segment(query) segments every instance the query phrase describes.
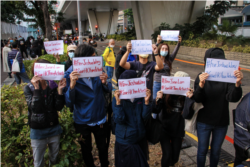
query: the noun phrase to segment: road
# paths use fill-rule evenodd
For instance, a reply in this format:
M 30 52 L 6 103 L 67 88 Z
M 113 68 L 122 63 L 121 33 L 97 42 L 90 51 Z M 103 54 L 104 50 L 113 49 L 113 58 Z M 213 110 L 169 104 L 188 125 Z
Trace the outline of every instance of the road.
M 204 71 L 204 67 L 203 66 L 186 63 L 174 60 L 173 65 L 172 73 L 174 73 L 178 71 L 182 71 L 186 72 L 190 75 L 192 83 L 193 86 L 195 84 L 193 83 L 199 73 Z M 234 131 L 232 116 L 232 110 L 236 108 L 238 103 L 231 103 L 229 104 L 230 118 L 230 125 L 229 125 L 227 134 L 228 138 L 227 139 L 229 140 L 225 140 L 222 146 L 222 150 L 223 149 L 227 152 L 233 156 L 235 156 L 234 148 L 232 143 L 230 142 L 230 138 L 233 139 Z M 242 71 L 244 76 L 244 78 L 242 82 L 243 95 L 248 94 L 246 93 L 250 92 L 250 72 L 244 71 Z M 98 42 L 98 48 L 97 46 L 98 55 L 101 55 L 107 45 L 108 44 L 104 43 Z M 118 53 L 120 49 L 119 47 L 115 47 L 113 51 L 117 54 Z M 178 59 L 178 54 L 176 58 Z M 193 135 L 197 136 L 196 134 Z

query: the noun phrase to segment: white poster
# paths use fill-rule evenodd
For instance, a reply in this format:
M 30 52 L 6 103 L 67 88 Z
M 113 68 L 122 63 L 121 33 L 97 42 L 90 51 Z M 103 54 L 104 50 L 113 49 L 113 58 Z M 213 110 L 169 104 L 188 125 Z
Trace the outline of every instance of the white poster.
M 131 40 L 132 48 L 132 53 L 131 53 L 132 55 L 147 54 L 152 54 L 152 41 L 150 40 Z
M 120 99 L 128 99 L 137 98 L 146 97 L 146 89 L 147 91 L 146 84 L 146 78 L 144 77 L 140 78 L 130 79 L 119 79 L 118 81 L 120 94 Z
M 58 53 L 59 55 L 63 55 L 64 50 L 63 41 L 64 40 L 55 40 L 57 41 L 52 41 L 44 42 L 45 49 L 48 54 L 56 54 Z
M 186 96 L 186 93 L 189 91 L 190 87 L 190 77 L 178 77 L 162 76 L 161 81 L 161 90 L 164 94 L 168 94 L 181 95 Z
M 163 41 L 178 41 L 179 32 L 181 31 L 178 30 L 161 30 L 160 36 L 161 35 Z
M 64 34 L 72 34 L 72 30 L 64 30 Z
M 35 63 L 34 70 L 34 75 L 42 76 L 40 77 L 44 80 L 61 80 L 64 76 L 64 69 L 65 69 L 64 65 L 56 64 L 40 63 Z
M 90 57 L 81 57 L 73 58 L 72 63 L 73 61 L 73 70 L 76 71 L 80 74 L 79 78 L 89 77 L 93 77 L 100 76 L 102 74 L 103 70 L 102 66 L 103 60 L 101 56 L 92 56 Z
M 236 79 L 237 79 L 234 75 L 234 71 L 237 70 L 238 70 L 239 65 L 239 61 L 231 60 L 217 59 L 207 58 L 205 72 L 209 74 L 209 76 L 207 80 L 211 81 L 215 81 L 232 83 L 236 83 Z

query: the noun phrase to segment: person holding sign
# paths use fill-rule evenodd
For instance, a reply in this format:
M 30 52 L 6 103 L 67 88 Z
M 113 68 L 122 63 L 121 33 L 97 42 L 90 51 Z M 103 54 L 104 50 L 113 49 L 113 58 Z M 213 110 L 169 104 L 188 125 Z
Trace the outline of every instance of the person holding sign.
M 174 166 L 174 164 L 178 162 L 183 139 L 183 138 L 185 134 L 184 127 L 185 129 L 185 122 L 183 116 L 182 118 L 182 114 L 184 107 L 185 99 L 186 97 L 182 95 L 163 95 L 163 91 L 158 91 L 157 94 L 156 99 L 152 102 L 154 102 L 153 107 L 153 112 L 159 114 L 157 113 L 161 113 L 158 118 L 161 122 L 163 127 L 162 132 L 160 139 L 161 149 L 162 147 L 162 153 L 161 166 L 164 167 Z M 174 77 L 188 77 L 190 76 L 186 73 L 181 71 L 179 71 L 175 73 Z M 193 90 L 189 89 L 186 94 L 187 98 L 192 98 L 193 94 Z
M 242 95 L 241 80 L 243 79 L 243 75 L 241 71 L 237 70 L 233 72 L 236 78 L 236 84 L 232 83 L 213 81 L 209 81 L 205 80 L 209 77 L 209 73 L 201 73 L 196 77 L 194 88 L 195 88 L 194 97 L 195 102 L 202 103 L 204 107 L 198 112 L 197 121 L 198 148 L 197 161 L 197 166 L 201 167 L 205 166 L 205 163 L 211 135 L 212 135 L 210 162 L 210 166 L 217 166 L 219 161 L 220 151 L 223 142 L 226 135 L 229 123 L 229 102 L 237 102 L 241 99 Z M 211 48 L 206 51 L 204 59 L 206 65 L 207 58 L 211 58 L 220 60 L 225 59 L 225 55 L 223 50 L 218 48 Z
M 82 155 L 86 166 L 90 167 L 94 167 L 94 161 L 91 153 L 92 149 L 91 134 L 92 132 L 94 134 L 97 147 L 99 151 L 99 156 L 102 167 L 108 167 L 108 152 L 106 140 L 107 136 L 107 132 L 108 126 L 106 122 L 105 97 L 104 94 L 112 92 L 112 84 L 107 81 L 108 76 L 104 73 L 97 77 L 79 78 L 80 74 L 76 71 L 73 71 L 73 64 L 65 73 L 64 77 L 65 77 L 67 81 L 67 85 L 65 89 L 65 99 L 67 107 L 73 108 L 74 120 L 74 124 L 76 131 L 76 133 L 80 133 L 83 139 L 78 141 L 81 146 Z M 75 51 L 75 57 L 77 58 L 95 56 L 95 49 L 89 45 L 82 44 L 77 47 Z
M 116 136 L 115 149 L 115 166 L 120 167 L 148 167 L 147 158 L 147 147 L 146 132 L 144 122 L 150 118 L 151 110 L 151 101 L 150 103 L 151 90 L 147 89 L 145 98 L 141 98 L 125 99 L 121 100 L 120 98 L 121 92 L 118 90 L 115 91 L 114 97 L 112 102 L 113 114 L 114 122 L 116 123 L 115 132 Z M 137 78 L 137 73 L 132 70 L 127 70 L 121 74 L 120 79 L 130 79 Z
M 24 93 L 28 107 L 28 121 L 30 128 L 30 132 L 31 146 L 33 151 L 34 165 L 36 167 L 41 167 L 45 165 L 44 156 L 48 144 L 49 152 L 50 165 L 56 164 L 56 159 L 59 152 L 60 142 L 60 134 L 62 133 L 62 129 L 59 124 L 57 111 L 61 111 L 63 109 L 65 102 L 63 93 L 63 89 L 66 85 L 66 80 L 65 78 L 60 81 L 58 86 L 54 81 L 42 80 L 40 76 L 35 75 L 29 84 L 24 87 Z M 38 59 L 40 60 L 35 61 L 32 67 L 32 72 L 34 76 L 34 69 L 35 63 L 50 63 L 49 61 L 42 59 Z
M 155 75 L 154 76 L 153 93 L 153 99 L 155 99 L 158 91 L 161 90 L 161 76 L 171 76 L 172 64 L 177 54 L 180 47 L 181 41 L 182 41 L 182 37 L 180 36 L 178 36 L 178 42 L 172 54 L 170 54 L 170 49 L 168 44 L 161 43 L 162 41 L 162 37 L 159 35 L 158 34 L 156 46 L 158 46 L 158 53 L 160 57 L 163 62 L 164 68 L 160 71 L 156 71 Z M 153 114 L 153 118 L 156 118 L 156 116 L 157 115 Z M 155 61 L 155 59 L 153 56 L 153 61 Z
M 137 72 L 137 77 L 146 77 L 147 83 L 147 88 L 151 90 L 152 93 L 153 83 L 153 76 L 155 72 L 155 71 L 159 71 L 163 69 L 163 63 L 160 58 L 159 55 L 157 46 L 153 44 L 152 47 L 153 53 L 155 57 L 156 61 L 155 63 L 154 61 L 150 62 L 148 60 L 148 54 L 140 54 L 139 57 L 139 61 L 134 62 L 127 62 L 127 59 L 132 48 L 132 44 L 128 42 L 127 46 L 127 50 L 125 54 L 123 56 L 120 62 L 120 66 L 125 69 L 128 70 L 133 70 Z
M 59 54 L 53 54 L 53 55 L 56 59 L 56 64 L 61 64 L 65 65 L 65 70 L 66 72 L 71 65 L 72 67 L 72 60 L 75 54 L 75 51 L 77 47 L 76 45 L 69 45 L 67 48 L 67 52 L 68 60 L 65 62 L 60 62 L 60 58 Z

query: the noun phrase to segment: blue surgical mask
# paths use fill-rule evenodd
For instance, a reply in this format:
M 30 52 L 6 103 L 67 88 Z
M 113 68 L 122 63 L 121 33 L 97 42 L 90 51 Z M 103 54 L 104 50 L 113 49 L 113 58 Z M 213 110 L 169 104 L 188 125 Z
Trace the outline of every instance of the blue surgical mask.
M 160 51 L 160 55 L 164 57 L 168 55 L 168 51 Z
M 68 55 L 71 59 L 72 58 L 74 57 L 74 52 L 69 52 Z
M 13 40 L 10 40 L 11 43 L 13 43 Z

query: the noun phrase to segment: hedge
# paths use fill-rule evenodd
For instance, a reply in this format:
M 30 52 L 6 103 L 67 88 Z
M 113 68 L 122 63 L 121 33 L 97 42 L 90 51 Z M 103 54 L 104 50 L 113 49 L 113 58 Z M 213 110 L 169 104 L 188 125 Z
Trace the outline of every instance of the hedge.
M 1 155 L 1 165 L 6 166 L 33 167 L 33 159 L 30 136 L 30 129 L 27 123 L 28 121 L 28 109 L 27 104 L 25 100 L 23 89 L 26 84 L 22 84 L 18 86 L 10 86 L 4 85 L 1 89 Z M 73 125 L 73 121 L 72 114 L 69 109 L 65 106 L 59 114 L 59 121 L 63 131 L 61 135 L 60 144 L 60 149 L 58 157 L 58 163 L 53 167 L 83 166 L 84 164 L 80 150 L 80 146 L 77 141 L 80 136 L 75 133 L 75 129 Z M 35 60 L 26 60 L 24 62 L 26 70 L 30 77 L 32 77 L 30 70 L 32 65 Z M 51 55 L 46 55 L 39 58 L 48 60 L 53 63 L 55 63 L 55 58 Z M 47 167 L 49 162 L 48 153 L 48 148 L 45 154 L 45 162 Z M 67 59 L 67 55 L 62 55 L 60 60 L 64 61 Z

